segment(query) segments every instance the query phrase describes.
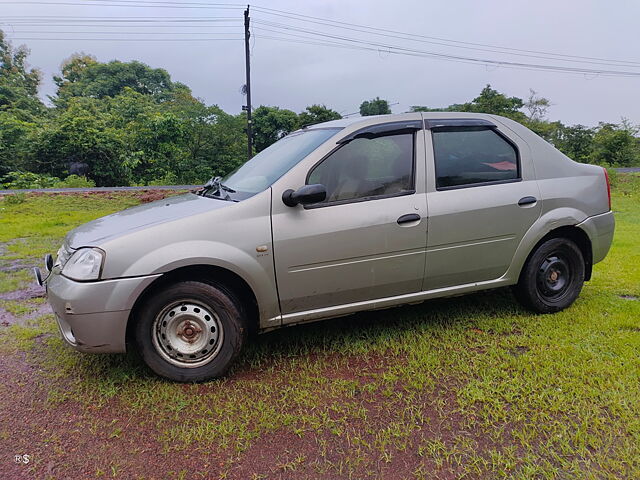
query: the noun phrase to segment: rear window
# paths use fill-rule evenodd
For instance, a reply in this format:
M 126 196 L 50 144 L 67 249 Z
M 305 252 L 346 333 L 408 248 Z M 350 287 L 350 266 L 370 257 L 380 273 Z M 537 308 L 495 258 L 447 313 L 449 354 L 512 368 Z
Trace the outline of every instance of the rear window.
M 494 130 L 483 127 L 447 127 L 432 130 L 435 160 L 436 186 L 439 189 L 497 182 L 512 181 L 520 178 L 518 155 L 515 147 L 508 141 Z

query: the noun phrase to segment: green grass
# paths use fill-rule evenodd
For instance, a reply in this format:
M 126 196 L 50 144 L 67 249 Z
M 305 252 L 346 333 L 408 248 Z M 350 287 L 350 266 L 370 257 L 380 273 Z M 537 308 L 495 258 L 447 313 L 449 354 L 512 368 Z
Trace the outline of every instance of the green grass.
M 135 354 L 94 356 L 77 353 L 62 344 L 50 316 L 1 330 L 2 355 L 26 354 L 26 361 L 38 368 L 35 384 L 52 416 L 69 405 L 83 413 L 84 430 L 110 441 L 134 441 L 151 435 L 160 443 L 162 458 L 223 452 L 215 471 L 203 469 L 202 477 L 225 475 L 283 434 L 286 438 L 279 451 L 253 478 L 317 478 L 380 478 L 385 468 L 390 468 L 387 478 L 396 478 L 396 467 L 411 465 L 401 478 L 640 478 L 640 182 L 639 176 L 619 175 L 613 197 L 617 225 L 614 245 L 606 260 L 595 266 L 593 277 L 571 309 L 552 315 L 533 315 L 518 306 L 507 289 L 344 318 L 273 332 L 256 338 L 226 379 L 201 385 L 179 385 L 163 381 L 148 372 Z M 43 244 L 31 243 L 35 231 L 57 244 L 68 227 L 133 202 L 130 198 L 97 204 L 73 197 L 29 197 L 9 223 L 11 234 L 2 229 L 0 242 L 22 237 L 26 241 L 9 252 L 18 259 L 42 252 Z M 107 457 L 96 459 L 95 475 L 113 475 L 114 464 Z M 128 478 L 135 470 L 135 459 L 118 459 L 118 474 Z M 181 468 L 167 468 L 160 477 L 187 475 Z M 56 220 L 70 207 L 75 209 L 68 219 Z
M 6 243 L 5 259 L 27 259 L 40 258 L 47 253 L 55 254 L 65 234 L 74 227 L 91 220 L 140 203 L 134 194 L 86 195 L 28 195 L 26 201 L 17 204 L 6 201 L 6 197 L 0 197 L 0 243 Z

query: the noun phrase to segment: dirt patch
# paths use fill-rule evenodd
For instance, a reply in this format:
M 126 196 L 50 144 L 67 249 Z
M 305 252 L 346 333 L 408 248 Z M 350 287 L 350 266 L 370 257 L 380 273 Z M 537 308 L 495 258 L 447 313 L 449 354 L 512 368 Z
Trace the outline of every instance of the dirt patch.
M 141 193 L 136 193 L 136 197 L 143 203 L 147 203 L 163 199 L 172 196 L 176 195 L 177 191 L 159 190 L 153 190 L 145 191 L 147 190 L 139 192 Z
M 514 356 L 520 356 L 525 354 L 530 351 L 530 347 L 518 345 L 511 349 L 509 353 Z
M 619 296 L 619 298 L 626 300 L 638 300 L 638 297 L 633 295 L 623 294 L 617 296 Z
M 0 307 L 0 326 L 9 326 L 17 322 L 17 318 L 12 314 Z
M 37 285 L 35 282 L 24 288 L 0 294 L 0 300 L 16 300 L 20 301 L 25 300 L 29 300 L 35 298 L 40 298 L 45 296 L 46 292 L 45 287 Z

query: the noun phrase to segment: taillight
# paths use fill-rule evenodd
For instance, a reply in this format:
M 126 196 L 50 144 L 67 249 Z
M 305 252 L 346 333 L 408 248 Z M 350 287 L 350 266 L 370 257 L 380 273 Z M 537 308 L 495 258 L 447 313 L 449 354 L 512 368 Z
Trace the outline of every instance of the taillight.
M 609 210 L 611 210 L 611 193 L 610 182 L 607 170 L 603 166 L 603 169 L 606 181 L 608 197 L 608 200 Z

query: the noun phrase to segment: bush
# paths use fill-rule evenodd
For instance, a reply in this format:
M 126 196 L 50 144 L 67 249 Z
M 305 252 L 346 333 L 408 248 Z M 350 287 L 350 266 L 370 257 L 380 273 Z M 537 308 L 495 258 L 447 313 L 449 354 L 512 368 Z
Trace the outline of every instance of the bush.
M 175 185 L 179 184 L 177 175 L 172 172 L 166 172 L 163 176 L 159 178 L 155 178 L 147 183 L 150 186 L 168 186 Z
M 43 174 L 38 174 L 30 172 L 24 172 L 14 171 L 6 174 L 0 181 L 3 189 L 33 189 L 48 188 L 55 187 L 60 182 L 59 178 Z
M 58 182 L 55 186 L 57 188 L 92 188 L 96 186 L 94 181 L 83 176 L 73 175 L 69 175 L 63 180 Z
M 17 205 L 25 202 L 26 200 L 26 195 L 23 193 L 19 193 L 15 194 L 7 195 L 5 197 L 5 201 L 6 205 Z

